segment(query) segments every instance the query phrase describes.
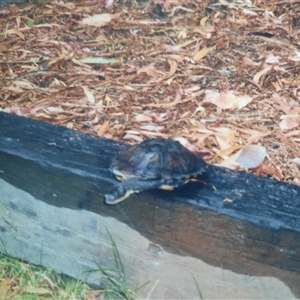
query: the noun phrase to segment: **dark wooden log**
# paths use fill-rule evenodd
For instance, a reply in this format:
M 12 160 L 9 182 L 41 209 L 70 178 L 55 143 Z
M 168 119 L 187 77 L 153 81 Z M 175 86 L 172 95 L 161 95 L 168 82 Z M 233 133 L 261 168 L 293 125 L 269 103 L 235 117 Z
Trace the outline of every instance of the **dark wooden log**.
M 110 160 L 124 144 L 80 133 L 61 127 L 0 112 L 0 186 L 2 191 L 0 221 L 1 242 L 0 251 L 50 267 L 72 276 L 78 276 L 84 271 L 95 266 L 95 262 L 111 266 L 113 261 L 105 226 L 109 228 L 121 249 L 131 281 L 136 283 L 138 277 L 143 282 L 163 275 L 170 280 L 181 280 L 181 286 L 160 278 L 161 286 L 153 292 L 156 297 L 172 298 L 193 297 L 197 290 L 186 285 L 188 281 L 193 284 L 193 278 L 179 277 L 190 269 L 197 275 L 205 298 L 255 297 L 284 298 L 292 297 L 287 286 L 291 289 L 294 295 L 300 296 L 300 187 L 264 178 L 211 166 L 202 178 L 206 184 L 192 182 L 173 192 L 156 190 L 134 195 L 116 206 L 105 206 L 103 196 L 117 180 L 108 172 Z M 266 285 L 266 277 L 273 277 L 271 285 L 275 294 L 266 294 L 270 289 L 256 287 Z M 88 274 L 83 278 L 90 282 L 99 283 L 99 274 Z M 212 274 L 215 282 L 210 287 L 208 274 Z M 237 273 L 229 279 L 227 269 Z M 221 280 L 229 289 L 220 288 Z M 220 269 L 222 274 L 219 280 L 216 274 Z M 255 277 L 241 277 L 239 273 Z M 230 288 L 233 279 L 236 284 Z M 222 201 L 227 198 L 233 202 Z M 253 294 L 247 295 L 247 289 Z M 164 264 L 170 266 L 164 269 Z

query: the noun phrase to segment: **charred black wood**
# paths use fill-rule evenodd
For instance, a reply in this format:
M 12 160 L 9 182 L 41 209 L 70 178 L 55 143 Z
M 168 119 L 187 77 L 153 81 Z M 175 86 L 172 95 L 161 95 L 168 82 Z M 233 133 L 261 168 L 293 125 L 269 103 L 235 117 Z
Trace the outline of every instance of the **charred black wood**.
M 299 287 L 300 271 L 300 188 L 294 185 L 248 174 L 211 166 L 200 179 L 206 183 L 192 182 L 173 192 L 155 190 L 134 195 L 123 202 L 114 206 L 104 205 L 104 195 L 117 181 L 108 170 L 111 159 L 125 144 L 85 134 L 43 122 L 3 113 L 0 113 L 0 178 L 17 188 L 27 192 L 37 199 L 53 206 L 68 208 L 74 210 L 84 210 L 105 216 L 110 216 L 128 225 L 153 242 L 159 244 L 172 253 L 199 258 L 211 264 L 242 273 L 277 277 L 290 286 L 295 294 L 300 295 Z

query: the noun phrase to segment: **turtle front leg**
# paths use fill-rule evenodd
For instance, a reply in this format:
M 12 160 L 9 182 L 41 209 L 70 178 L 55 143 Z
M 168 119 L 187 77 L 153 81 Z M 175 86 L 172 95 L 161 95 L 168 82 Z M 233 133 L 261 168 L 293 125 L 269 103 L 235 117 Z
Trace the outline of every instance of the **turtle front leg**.
M 162 184 L 161 180 L 142 180 L 130 179 L 132 180 L 127 180 L 122 182 L 112 188 L 109 193 L 105 194 L 105 203 L 109 205 L 113 205 L 118 203 L 124 200 L 132 194 L 141 192 L 147 190 L 159 188 Z

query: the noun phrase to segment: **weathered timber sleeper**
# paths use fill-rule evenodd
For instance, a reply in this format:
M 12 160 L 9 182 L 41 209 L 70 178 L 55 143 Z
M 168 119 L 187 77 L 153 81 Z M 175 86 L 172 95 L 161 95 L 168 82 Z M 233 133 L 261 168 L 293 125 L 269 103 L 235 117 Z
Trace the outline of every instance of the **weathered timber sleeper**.
M 248 298 L 267 298 L 280 299 L 300 296 L 300 187 L 212 166 L 203 178 L 207 185 L 192 182 L 173 192 L 155 190 L 134 195 L 118 205 L 110 206 L 104 204 L 104 194 L 108 192 L 116 181 L 108 169 L 111 159 L 124 144 L 88 135 L 50 124 L 3 113 L 0 114 L 0 251 L 36 264 L 40 264 L 75 277 L 80 276 L 89 282 L 100 284 L 100 273 L 81 273 L 100 265 L 113 266 L 114 261 L 105 227 L 109 229 L 115 239 L 132 283 L 152 281 L 146 288 L 145 293 L 159 280 L 150 298 L 197 298 L 197 291 L 190 270 L 194 274 L 205 298 Z M 227 197 L 233 202 L 223 202 Z

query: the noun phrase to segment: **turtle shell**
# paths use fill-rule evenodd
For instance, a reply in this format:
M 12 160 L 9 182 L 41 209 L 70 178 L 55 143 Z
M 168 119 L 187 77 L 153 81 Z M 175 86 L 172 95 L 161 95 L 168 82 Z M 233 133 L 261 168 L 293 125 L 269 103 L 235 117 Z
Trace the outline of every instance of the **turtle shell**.
M 172 187 L 172 182 L 181 181 L 187 182 L 190 178 L 202 173 L 205 171 L 206 163 L 203 159 L 188 150 L 177 141 L 169 139 L 148 139 L 137 145 L 131 146 L 121 150 L 117 156 L 113 160 L 111 166 L 111 171 L 115 174 L 118 179 L 122 181 L 131 179 L 144 180 L 161 179 L 167 183 Z

